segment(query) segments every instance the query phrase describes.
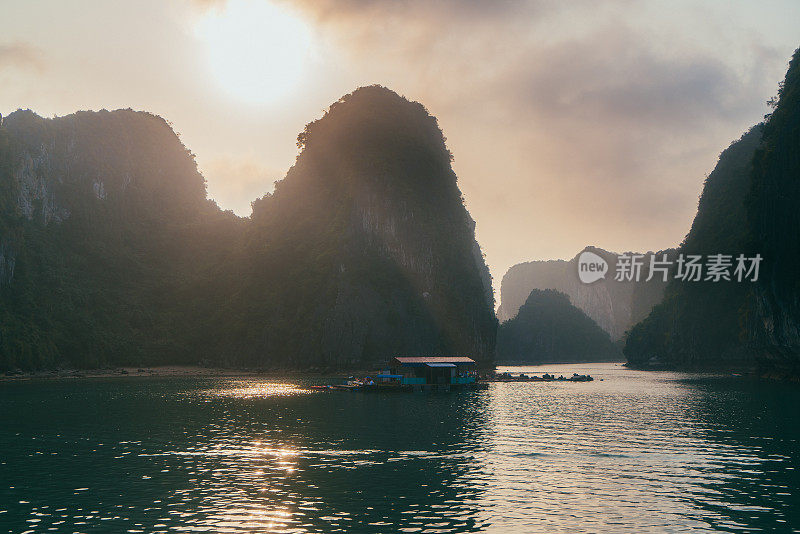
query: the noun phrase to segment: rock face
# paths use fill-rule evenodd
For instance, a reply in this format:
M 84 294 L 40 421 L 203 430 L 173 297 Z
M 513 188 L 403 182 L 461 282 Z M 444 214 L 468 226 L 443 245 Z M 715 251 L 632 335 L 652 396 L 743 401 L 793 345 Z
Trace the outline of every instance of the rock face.
M 161 117 L 128 110 L 78 113 L 57 119 L 44 119 L 28 111 L 15 112 L 0 122 L 0 368 L 42 368 L 60 365 L 95 366 L 110 364 L 208 363 L 287 367 L 371 365 L 398 354 L 466 354 L 487 365 L 494 357 L 496 326 L 491 280 L 475 237 L 474 224 L 463 204 L 444 139 L 435 119 L 420 104 L 409 102 L 382 86 L 359 89 L 332 105 L 323 118 L 308 125 L 297 141 L 302 154 L 273 194 L 255 201 L 253 217 L 242 220 L 206 199 L 205 185 L 191 154 Z
M 249 334 L 259 340 L 257 347 L 284 360 L 300 354 L 319 365 L 340 365 L 383 361 L 396 354 L 467 354 L 486 364 L 493 359 L 496 330 L 490 276 L 474 236 L 474 224 L 463 204 L 444 139 L 435 119 L 420 104 L 407 101 L 384 87 L 363 87 L 332 105 L 324 117 L 308 125 L 297 141 L 302 150 L 296 163 L 272 194 L 254 202 L 253 225 L 247 237 L 250 250 L 263 249 L 252 257 L 256 276 L 248 281 L 248 291 L 262 300 L 279 303 L 259 318 L 257 328 Z M 276 264 L 275 249 L 291 269 Z
M 794 54 L 784 81 L 780 87 L 776 107 L 764 126 L 763 141 L 753 160 L 752 188 L 748 200 L 749 220 L 754 250 L 764 257 L 762 275 L 754 290 L 755 312 L 750 316 L 749 335 L 759 363 L 764 372 L 800 376 L 800 268 L 800 164 L 800 48 Z
M 554 290 L 542 290 L 534 289 L 513 318 L 502 323 L 498 329 L 497 354 L 499 362 L 550 363 L 604 361 L 618 361 L 622 359 L 622 355 L 618 348 L 612 343 L 608 333 L 582 311 L 571 304 L 568 295 Z
M 64 363 L 93 366 L 113 361 L 129 363 L 176 341 L 160 337 L 167 328 L 165 311 L 174 309 L 169 300 L 174 294 L 191 226 L 216 209 L 206 201 L 204 180 L 197 171 L 192 157 L 164 120 L 151 114 L 122 110 L 113 112 L 81 112 L 57 119 L 44 119 L 29 111 L 18 111 L 1 120 L 0 131 L 0 367 L 48 367 Z
M 584 312 L 616 341 L 634 324 L 648 314 L 654 305 L 660 301 L 666 284 L 657 278 L 645 283 L 648 270 L 643 268 L 640 282 L 617 282 L 614 278 L 614 266 L 618 255 L 589 245 L 581 252 L 590 251 L 604 258 L 612 270 L 606 278 L 590 284 L 584 284 L 579 280 L 577 261 L 580 253 L 570 261 L 558 260 L 528 262 L 515 265 L 504 276 L 501 283 L 501 305 L 498 310 L 498 318 L 502 321 L 512 319 L 533 289 L 552 289 L 567 295 L 572 304 Z M 645 266 L 649 265 L 651 253 L 646 253 L 642 260 Z
M 672 280 L 666 290 L 663 303 L 655 307 L 649 316 L 633 328 L 626 341 L 624 352 L 630 364 L 635 366 L 706 367 L 741 367 L 752 363 L 752 355 L 746 346 L 744 319 L 752 305 L 750 297 L 753 288 L 749 284 L 734 281 L 704 282 L 688 282 Z M 762 126 L 754 127 L 721 154 L 717 166 L 707 179 L 698 205 L 698 211 L 691 228 L 678 252 L 697 255 L 728 254 L 734 256 L 747 252 L 748 240 L 745 204 L 751 181 L 752 159 L 761 139 Z
M 718 165 L 706 181 L 692 228 L 680 250 L 695 254 L 745 254 L 750 257 L 760 254 L 762 258 L 758 282 L 672 283 L 667 289 L 664 302 L 631 331 L 624 350 L 629 362 L 635 366 L 707 367 L 722 369 L 734 367 L 755 367 L 765 374 L 800 377 L 800 284 L 798 276 L 800 260 L 800 216 L 797 207 L 800 197 L 800 56 L 799 49 L 793 56 L 785 79 L 780 88 L 774 111 L 763 124 L 753 128 L 721 154 Z
M 763 374 L 800 377 L 800 283 L 797 276 L 800 263 L 800 218 L 797 208 L 800 197 L 800 56 L 799 49 L 793 56 L 785 79 L 780 88 L 774 111 L 763 125 L 756 126 L 721 154 L 718 165 L 706 181 L 692 228 L 681 248 L 684 252 L 700 254 L 723 253 L 762 257 L 758 281 L 747 283 L 728 282 L 688 284 L 674 282 L 668 287 L 664 302 L 631 331 L 624 350 L 630 364 L 637 366 L 708 367 L 719 369 L 738 367 L 757 367 Z

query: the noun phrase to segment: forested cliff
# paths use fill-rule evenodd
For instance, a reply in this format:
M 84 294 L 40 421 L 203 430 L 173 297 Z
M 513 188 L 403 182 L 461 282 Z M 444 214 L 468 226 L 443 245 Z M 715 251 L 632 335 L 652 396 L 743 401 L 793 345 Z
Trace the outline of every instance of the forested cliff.
M 785 373 L 795 377 L 800 375 L 800 54 L 800 48 L 793 55 L 785 79 L 780 86 L 774 109 L 764 128 L 762 143 L 753 160 L 753 180 L 747 203 L 753 250 L 764 257 L 762 275 L 754 290 L 755 310 L 748 325 L 753 348 L 762 370 L 769 373 Z
M 639 366 L 656 365 L 723 368 L 749 366 L 767 374 L 800 376 L 800 212 L 797 208 L 800 200 L 800 53 L 798 49 L 792 58 L 785 80 L 781 83 L 774 109 L 763 125 L 757 125 L 722 153 L 715 169 L 706 181 L 693 225 L 679 251 L 694 254 L 743 254 L 762 257 L 758 280 L 747 282 L 728 281 L 692 283 L 673 281 L 667 289 L 663 303 L 630 332 L 624 351 L 629 363 Z
M 490 278 L 474 234 L 474 223 L 464 206 L 441 130 L 421 104 L 410 102 L 381 86 L 361 88 L 332 105 L 323 118 L 308 125 L 297 139 L 301 151 L 294 166 L 271 194 L 254 202 L 253 217 L 244 219 L 222 211 L 208 197 L 192 155 L 161 117 L 127 110 L 78 113 L 48 120 L 27 111 L 14 112 L 0 124 L 0 368 L 21 368 L 210 362 L 215 364 L 296 367 L 374 364 L 394 354 L 467 354 L 487 363 L 493 358 L 496 328 Z
M 673 279 L 666 289 L 663 302 L 654 308 L 651 314 L 633 328 L 627 337 L 624 352 L 632 365 L 662 365 L 685 367 L 745 366 L 752 357 L 747 347 L 744 319 L 747 313 L 748 301 L 752 288 L 749 283 L 730 280 L 692 282 Z M 698 211 L 691 228 L 677 253 L 687 255 L 724 254 L 735 256 L 744 252 L 748 243 L 747 218 L 745 207 L 745 198 L 750 186 L 753 155 L 760 142 L 762 129 L 760 125 L 754 127 L 722 153 L 715 168 L 706 180 L 698 205 Z
M 246 298 L 231 303 L 232 318 L 240 314 L 248 318 L 230 327 L 240 329 L 241 344 L 218 346 L 221 353 L 233 347 L 253 362 L 263 353 L 290 364 L 298 358 L 321 365 L 386 359 L 397 354 L 466 354 L 486 363 L 493 359 L 496 325 L 490 275 L 474 236 L 474 223 L 464 206 L 442 133 L 433 117 L 420 104 L 407 101 L 383 87 L 364 87 L 335 103 L 321 120 L 310 123 L 297 139 L 301 152 L 294 166 L 273 193 L 254 202 L 252 220 L 246 232 L 246 270 L 241 277 Z M 240 303 L 269 302 L 268 306 L 240 307 Z
M 180 314 L 174 296 L 189 275 L 187 268 L 203 255 L 194 253 L 193 248 L 204 244 L 204 225 L 217 222 L 221 228 L 235 224 L 232 216 L 222 213 L 206 199 L 203 177 L 198 174 L 192 157 L 162 118 L 122 109 L 114 112 L 81 112 L 65 117 L 46 120 L 28 111 L 19 111 L 4 118 L 0 130 L 0 360 L 2 367 L 39 368 L 59 365 L 96 366 L 111 362 L 157 361 L 178 350 L 182 343 L 172 330 L 171 317 Z

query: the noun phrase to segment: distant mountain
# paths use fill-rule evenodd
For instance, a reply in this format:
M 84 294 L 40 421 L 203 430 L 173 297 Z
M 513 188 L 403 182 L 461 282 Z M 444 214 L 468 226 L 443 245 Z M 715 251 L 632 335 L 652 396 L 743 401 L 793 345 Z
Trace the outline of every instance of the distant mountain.
M 422 105 L 406 100 L 384 87 L 361 88 L 333 104 L 323 118 L 309 124 L 297 139 L 302 153 L 273 193 L 255 201 L 253 218 L 240 219 L 207 199 L 204 180 L 197 170 L 193 156 L 161 117 L 129 110 L 78 113 L 48 120 L 27 111 L 18 111 L 0 120 L 0 369 L 208 362 L 212 364 L 291 367 L 371 365 L 397 354 L 466 354 L 487 364 L 494 358 L 496 326 L 490 276 L 474 234 L 474 223 L 464 206 L 441 130 Z
M 584 312 L 616 341 L 634 324 L 646 316 L 655 304 L 661 300 L 666 283 L 655 277 L 646 283 L 651 252 L 644 254 L 642 260 L 644 266 L 640 282 L 619 282 L 615 280 L 614 270 L 617 254 L 595 247 L 588 246 L 581 252 L 590 251 L 604 258 L 612 270 L 605 278 L 590 284 L 584 284 L 579 280 L 577 261 L 580 253 L 568 261 L 561 260 L 535 261 L 518 264 L 510 268 L 503 278 L 501 284 L 501 304 L 498 310 L 498 318 L 502 321 L 512 319 L 533 289 L 553 289 L 568 295 L 572 304 Z
M 611 342 L 609 335 L 581 310 L 571 304 L 568 295 L 554 290 L 541 290 L 535 289 L 531 293 L 514 318 L 502 323 L 498 329 L 497 348 L 497 357 L 500 362 L 520 362 L 533 363 L 607 361 L 622 360 L 621 351 Z

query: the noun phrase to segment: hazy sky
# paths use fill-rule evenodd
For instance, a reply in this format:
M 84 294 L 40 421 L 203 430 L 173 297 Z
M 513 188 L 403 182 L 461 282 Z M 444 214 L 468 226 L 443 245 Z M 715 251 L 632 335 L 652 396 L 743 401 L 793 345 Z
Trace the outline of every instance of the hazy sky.
M 677 245 L 689 228 L 705 176 L 713 169 L 719 152 L 767 113 L 766 100 L 775 93 L 794 49 L 800 46 L 800 1 L 736 1 L 532 0 L 527 2 L 463 0 L 148 0 L 126 1 L 0 0 L 0 114 L 27 107 L 44 116 L 63 115 L 81 109 L 128 108 L 152 111 L 168 119 L 197 158 L 211 195 L 223 207 L 248 216 L 250 201 L 268 191 L 295 160 L 297 133 L 335 100 L 359 86 L 379 83 L 423 104 L 438 118 L 455 158 L 455 169 L 496 283 L 513 263 L 535 259 L 570 258 L 588 243 L 613 250 L 654 250 Z

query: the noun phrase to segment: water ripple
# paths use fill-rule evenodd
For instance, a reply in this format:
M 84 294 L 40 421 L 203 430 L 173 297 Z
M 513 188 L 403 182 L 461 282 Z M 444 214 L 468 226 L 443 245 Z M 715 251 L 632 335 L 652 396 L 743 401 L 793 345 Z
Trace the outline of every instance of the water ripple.
M 592 383 L 501 383 L 484 392 L 442 395 L 379 395 L 309 391 L 302 382 L 249 379 L 124 379 L 6 383 L 0 393 L 0 532 L 478 532 L 650 532 L 789 531 L 800 528 L 800 427 L 792 410 L 800 398 L 796 388 L 707 376 L 629 371 L 611 364 L 576 367 L 556 366 L 526 371 L 562 373 L 589 372 L 599 379 Z

